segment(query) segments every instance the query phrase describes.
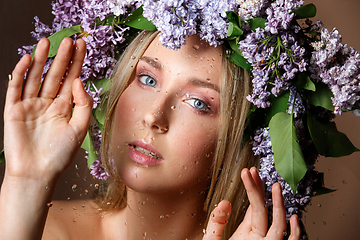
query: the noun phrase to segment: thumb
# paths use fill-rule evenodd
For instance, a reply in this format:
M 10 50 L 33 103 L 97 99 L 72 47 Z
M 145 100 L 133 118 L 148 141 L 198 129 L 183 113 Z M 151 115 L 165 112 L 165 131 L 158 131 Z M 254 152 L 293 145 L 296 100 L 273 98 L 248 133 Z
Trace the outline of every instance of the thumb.
M 75 105 L 72 116 L 69 122 L 69 124 L 73 126 L 75 130 L 79 135 L 81 141 L 82 141 L 86 134 L 90 120 L 92 109 L 93 103 L 93 99 L 89 96 L 85 90 L 81 81 L 79 78 L 78 78 L 73 81 L 72 92 L 74 99 Z
M 217 207 L 212 211 L 210 219 L 208 223 L 206 231 L 204 235 L 203 240 L 221 240 L 222 238 L 222 234 L 225 226 L 230 215 L 231 209 L 231 204 L 228 200 L 224 200 L 219 203 Z

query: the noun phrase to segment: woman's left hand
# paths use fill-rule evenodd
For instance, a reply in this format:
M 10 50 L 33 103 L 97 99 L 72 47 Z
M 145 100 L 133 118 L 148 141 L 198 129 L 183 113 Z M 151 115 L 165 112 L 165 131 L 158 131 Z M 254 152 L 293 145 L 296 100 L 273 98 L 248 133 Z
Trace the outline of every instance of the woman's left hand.
M 274 184 L 272 188 L 273 210 L 273 221 L 271 226 L 268 230 L 268 212 L 264 200 L 264 192 L 261 180 L 255 167 L 249 169 L 243 169 L 241 176 L 246 189 L 250 204 L 243 221 L 231 237 L 232 240 L 254 239 L 264 239 L 279 240 L 283 239 L 287 227 L 286 222 L 286 214 L 282 196 L 281 193 L 281 187 L 279 183 Z M 212 212 L 203 240 L 221 240 L 222 233 L 231 212 L 231 204 L 226 200 L 222 200 Z M 288 240 L 300 240 L 300 229 L 297 215 L 293 215 L 290 220 L 291 233 Z

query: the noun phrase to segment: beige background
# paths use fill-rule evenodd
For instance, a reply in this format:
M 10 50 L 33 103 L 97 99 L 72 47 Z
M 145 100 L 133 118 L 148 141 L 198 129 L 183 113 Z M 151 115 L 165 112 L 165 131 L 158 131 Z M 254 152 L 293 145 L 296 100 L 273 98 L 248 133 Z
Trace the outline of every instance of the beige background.
M 307 208 L 308 212 L 303 217 L 310 239 L 360 239 L 360 190 L 360 153 L 356 153 L 350 156 L 338 159 L 326 158 L 320 158 L 316 166 L 317 170 L 325 173 L 325 183 L 327 188 L 338 189 L 334 193 L 313 198 L 311 205 Z M 1 114 L 0 125 L 3 126 L 3 120 L 2 115 L 7 83 L 7 77 L 18 60 L 17 47 L 34 43 L 29 33 L 33 28 L 32 22 L 35 15 L 39 16 L 44 23 L 51 24 L 52 18 L 50 0 L 15 0 L 0 0 L 0 27 L 1 31 L 0 44 L 0 110 Z M 316 19 L 322 19 L 327 28 L 331 29 L 336 25 L 343 37 L 343 41 L 360 51 L 360 0 L 313 0 L 306 3 L 314 2 L 318 8 L 318 14 Z M 55 198 L 60 199 L 72 199 L 88 197 L 94 189 L 94 182 L 89 175 L 82 152 L 76 161 L 61 180 Z M 337 117 L 336 121 L 340 130 L 346 133 L 355 145 L 360 148 L 360 120 L 350 113 L 341 117 Z M 2 149 L 3 128 L 0 127 L 0 146 Z M 0 166 L 0 182 L 3 175 L 4 167 L 3 162 Z M 72 191 L 72 187 L 76 187 L 76 191 Z

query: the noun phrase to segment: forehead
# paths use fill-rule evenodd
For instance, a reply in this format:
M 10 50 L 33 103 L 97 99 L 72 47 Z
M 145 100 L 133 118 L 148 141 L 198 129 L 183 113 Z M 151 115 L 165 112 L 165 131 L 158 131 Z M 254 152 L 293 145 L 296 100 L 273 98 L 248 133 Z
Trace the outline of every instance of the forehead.
M 201 41 L 197 35 L 193 35 L 185 39 L 188 41 L 177 51 L 164 47 L 159 41 L 159 37 L 155 38 L 144 53 L 142 57 L 148 57 L 158 62 L 159 66 L 166 71 L 170 71 L 173 73 L 188 75 L 188 74 L 197 75 L 207 79 L 209 81 L 213 81 L 214 85 L 219 83 L 222 61 L 222 47 L 210 47 L 205 41 Z

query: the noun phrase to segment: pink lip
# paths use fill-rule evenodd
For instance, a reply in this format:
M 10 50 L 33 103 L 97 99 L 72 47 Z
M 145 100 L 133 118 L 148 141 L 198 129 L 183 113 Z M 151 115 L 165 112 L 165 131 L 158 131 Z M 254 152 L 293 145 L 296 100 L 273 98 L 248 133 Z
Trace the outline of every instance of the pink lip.
M 128 145 L 128 152 L 130 159 L 139 164 L 144 165 L 151 166 L 160 164 L 163 162 L 163 158 L 152 145 L 147 144 L 140 140 L 136 140 Z M 156 159 L 154 158 L 144 154 L 136 150 L 135 150 L 134 146 L 137 146 L 145 149 L 150 151 L 154 153 L 162 159 Z

